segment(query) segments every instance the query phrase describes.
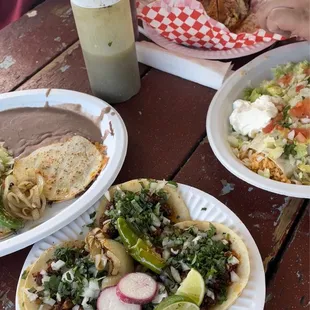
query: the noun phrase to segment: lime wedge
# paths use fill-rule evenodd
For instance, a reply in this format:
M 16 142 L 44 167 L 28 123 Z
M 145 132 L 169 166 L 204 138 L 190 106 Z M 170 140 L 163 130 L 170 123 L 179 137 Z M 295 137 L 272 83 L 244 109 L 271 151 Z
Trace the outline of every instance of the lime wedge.
M 199 272 L 194 269 L 191 269 L 187 276 L 183 281 L 178 289 L 176 293 L 176 295 L 184 296 L 189 298 L 193 301 L 199 306 L 200 306 L 204 298 L 205 292 L 205 285 L 204 280 Z
M 183 301 L 185 302 L 178 302 L 166 307 L 165 310 L 199 310 L 200 308 L 195 304 L 191 302 L 187 302 Z
M 169 309 L 170 310 L 177 309 L 181 310 L 182 309 L 187 309 L 191 310 L 192 309 L 194 310 L 199 309 L 193 302 L 193 301 L 188 298 L 189 297 L 173 295 L 166 298 L 158 305 L 156 307 L 154 310 L 165 310 Z M 193 308 L 176 308 L 174 307 L 180 304 L 180 303 L 184 303 L 193 305 L 195 307 Z M 171 308 L 169 307 L 174 306 Z

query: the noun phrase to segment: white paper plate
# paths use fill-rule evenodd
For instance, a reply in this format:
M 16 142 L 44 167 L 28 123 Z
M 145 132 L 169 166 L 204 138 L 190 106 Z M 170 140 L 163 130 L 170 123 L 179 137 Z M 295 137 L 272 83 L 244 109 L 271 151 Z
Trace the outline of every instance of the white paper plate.
M 238 217 L 229 209 L 223 204 L 213 197 L 208 194 L 190 186 L 179 184 L 179 189 L 183 198 L 189 209 L 193 219 L 198 220 L 203 220 L 212 221 L 224 224 L 236 232 L 243 240 L 248 248 L 250 260 L 251 271 L 249 281 L 246 287 L 234 305 L 230 307 L 230 310 L 261 310 L 264 308 L 265 296 L 265 278 L 262 260 L 256 244 L 248 230 Z M 35 244 L 29 253 L 22 269 L 21 273 L 41 255 L 45 250 L 54 245 L 69 240 L 84 239 L 86 232 L 85 226 L 93 221 L 88 216 L 98 207 L 99 203 L 98 203 L 80 217 L 56 233 Z M 18 306 L 18 297 L 16 293 L 16 310 L 21 310 Z M 206 208 L 206 211 L 201 209 Z
M 81 197 L 62 203 L 54 204 L 52 208 L 48 208 L 40 220 L 27 222 L 25 227 L 16 234 L 0 241 L 0 257 L 24 248 L 53 233 L 66 225 L 79 216 L 95 203 L 112 184 L 121 168 L 124 161 L 127 150 L 127 131 L 122 119 L 115 109 L 105 102 L 95 97 L 85 94 L 73 91 L 52 89 L 46 98 L 47 89 L 40 90 L 30 90 L 1 94 L 0 97 L 0 111 L 21 107 L 43 107 L 47 100 L 50 106 L 56 106 L 63 103 L 80 104 L 83 112 L 85 112 L 92 116 L 99 116 L 102 109 L 109 107 L 111 112 L 105 114 L 101 123 L 100 128 L 103 136 L 106 130 L 110 130 L 110 121 L 114 132 L 114 136 L 110 135 L 105 139 L 104 143 L 107 147 L 108 163 L 88 190 Z
M 181 45 L 173 42 L 160 35 L 157 31 L 147 24 L 148 23 L 143 22 L 143 30 L 139 26 L 139 31 L 158 45 L 168 50 L 174 51 L 184 55 L 190 57 L 205 59 L 215 59 L 219 60 L 223 59 L 231 59 L 238 58 L 250 55 L 261 51 L 267 48 L 277 41 L 272 41 L 267 43 L 263 42 L 251 46 L 240 48 L 235 48 L 227 50 L 219 51 L 208 50 L 204 49 L 192 48 Z
M 275 49 L 261 55 L 231 75 L 216 94 L 213 99 L 209 108 L 206 123 L 208 138 L 213 151 L 221 163 L 232 173 L 241 179 L 255 186 L 271 192 L 288 196 L 302 198 L 310 198 L 310 186 L 301 185 L 287 184 L 271 180 L 258 175 L 247 168 L 236 158 L 231 149 L 227 140 L 229 129 L 229 116 L 232 111 L 232 103 L 237 99 L 242 97 L 243 91 L 247 86 L 258 86 L 263 80 L 272 78 L 271 69 L 280 64 L 284 64 L 290 61 L 297 62 L 306 59 L 310 59 L 310 42 L 300 42 Z

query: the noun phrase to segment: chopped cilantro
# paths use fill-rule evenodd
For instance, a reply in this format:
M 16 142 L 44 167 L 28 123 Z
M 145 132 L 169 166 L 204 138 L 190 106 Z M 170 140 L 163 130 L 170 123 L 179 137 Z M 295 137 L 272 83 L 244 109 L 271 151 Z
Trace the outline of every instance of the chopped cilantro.
M 71 268 L 75 266 L 75 261 L 79 258 L 84 256 L 84 253 L 82 253 L 81 249 L 77 248 L 67 248 L 63 247 L 61 248 L 57 248 L 55 251 L 55 257 L 57 260 L 61 260 L 65 262 L 66 266 L 66 267 Z
M 31 293 L 35 293 L 36 291 L 37 290 L 33 287 L 31 287 L 31 288 L 27 290 Z
M 22 277 L 21 277 L 24 281 L 26 279 L 29 273 L 29 272 L 27 269 L 23 271 L 25 272 L 22 273 Z
M 90 228 L 94 228 L 96 224 L 95 221 L 92 222 L 86 225 L 86 227 Z
M 282 127 L 286 128 L 290 128 L 291 124 L 292 124 L 290 119 L 289 112 L 289 111 L 291 107 L 288 103 L 284 108 L 282 112 L 283 114 L 283 118 L 279 123 Z
M 168 181 L 167 184 L 172 185 L 176 187 L 178 187 L 178 186 L 177 182 L 173 181 Z
M 207 207 L 203 207 L 202 209 L 201 207 L 201 211 L 206 211 L 207 209 Z
M 207 233 L 209 238 L 213 237 L 216 233 L 216 229 L 214 225 L 210 224 L 210 228 Z
M 284 155 L 286 159 L 290 157 L 288 156 L 291 155 L 295 156 L 297 153 L 295 149 L 295 144 L 293 143 L 291 144 L 286 144 L 284 148 Z
M 58 291 L 58 287 L 61 281 L 61 276 L 52 275 L 49 280 L 48 282 L 44 282 L 44 284 L 47 283 L 49 290 L 53 292 L 57 292 Z
M 113 42 L 111 40 L 108 44 L 109 47 L 111 47 Z
M 96 215 L 96 211 L 95 211 L 89 215 L 90 219 L 93 219 Z

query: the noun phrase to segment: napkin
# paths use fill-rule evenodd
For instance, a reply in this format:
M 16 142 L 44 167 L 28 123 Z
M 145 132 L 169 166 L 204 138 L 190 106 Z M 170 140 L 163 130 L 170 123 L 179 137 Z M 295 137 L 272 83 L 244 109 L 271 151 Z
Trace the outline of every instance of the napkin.
M 225 78 L 231 71 L 231 63 L 222 63 L 224 62 L 206 60 L 189 57 L 170 51 L 164 49 L 151 42 L 141 41 L 143 42 L 136 42 L 136 46 L 138 61 L 142 63 L 157 69 L 197 83 L 217 90 L 221 87 Z

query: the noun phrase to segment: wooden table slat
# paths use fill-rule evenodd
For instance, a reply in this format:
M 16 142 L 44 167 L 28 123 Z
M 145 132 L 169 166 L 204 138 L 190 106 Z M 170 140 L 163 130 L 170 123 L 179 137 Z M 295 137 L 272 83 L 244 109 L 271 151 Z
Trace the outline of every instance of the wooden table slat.
M 0 43 L 0 92 L 7 92 L 13 89 L 19 85 L 26 79 L 31 76 L 50 61 L 78 39 L 73 16 L 69 0 L 54 0 L 52 1 L 47 1 L 37 7 L 32 11 L 13 23 L 1 30 Z
M 266 306 L 264 310 L 270 310 L 279 309 L 283 310 L 300 309 L 309 309 L 310 303 L 309 289 L 310 285 L 309 278 L 310 273 L 309 242 L 309 232 L 310 204 L 309 204 L 301 219 L 285 252 L 279 264 L 279 268 L 273 279 L 269 284 L 267 292 Z

